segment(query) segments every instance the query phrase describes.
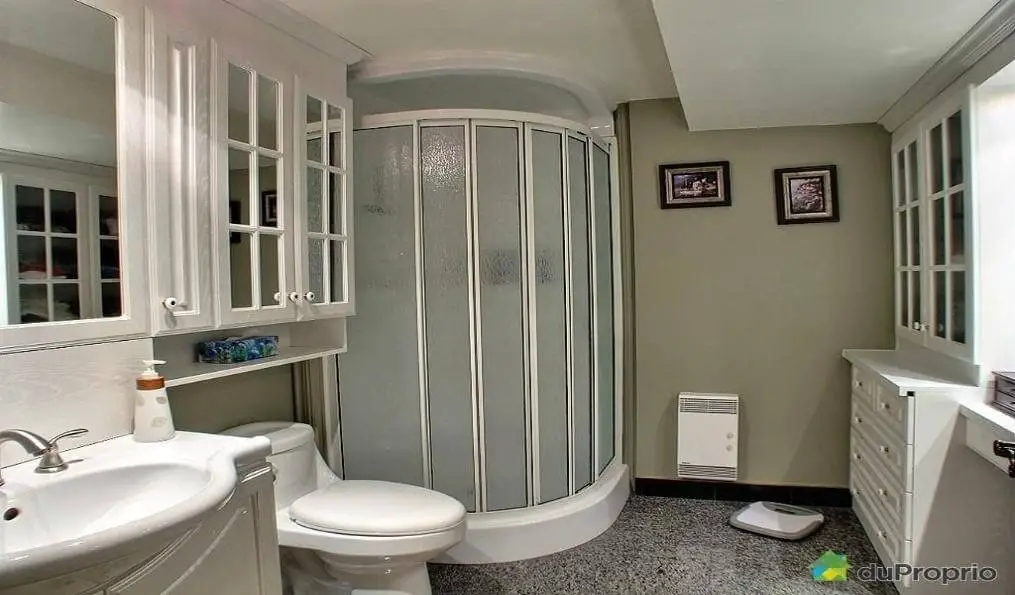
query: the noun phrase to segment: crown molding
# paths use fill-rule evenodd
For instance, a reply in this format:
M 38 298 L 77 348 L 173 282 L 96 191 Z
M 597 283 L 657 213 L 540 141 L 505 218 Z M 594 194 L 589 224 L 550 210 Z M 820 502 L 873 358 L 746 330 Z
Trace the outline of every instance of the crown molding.
M 354 64 L 371 55 L 366 50 L 349 41 L 334 31 L 320 24 L 278 0 L 224 0 L 228 3 L 269 24 L 282 32 L 350 65 Z
M 878 123 L 891 132 L 895 131 L 937 96 L 945 90 L 1013 33 L 1015 29 L 1015 0 L 1001 0 L 948 50 L 914 85 L 881 116 Z

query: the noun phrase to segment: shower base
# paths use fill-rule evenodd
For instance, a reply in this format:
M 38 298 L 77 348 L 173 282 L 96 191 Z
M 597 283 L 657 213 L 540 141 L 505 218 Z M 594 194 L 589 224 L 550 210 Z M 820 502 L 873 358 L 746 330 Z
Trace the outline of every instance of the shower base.
M 468 514 L 466 536 L 460 543 L 432 561 L 449 564 L 478 564 L 516 561 L 552 554 L 578 546 L 598 536 L 611 526 L 623 508 L 630 494 L 630 480 L 628 466 L 614 460 L 604 471 L 596 482 L 572 496 L 529 508 L 504 511 Z

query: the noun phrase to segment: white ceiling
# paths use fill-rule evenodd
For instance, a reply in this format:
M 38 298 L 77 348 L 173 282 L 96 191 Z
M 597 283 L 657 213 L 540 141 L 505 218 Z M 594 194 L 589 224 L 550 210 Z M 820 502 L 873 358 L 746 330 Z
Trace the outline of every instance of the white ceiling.
M 115 44 L 116 22 L 112 16 L 81 3 L 64 0 L 0 0 L 0 41 L 27 48 L 42 54 L 100 72 L 110 74 L 115 73 Z
M 997 0 L 652 0 L 689 126 L 695 130 L 797 125 L 876 122 L 961 36 L 995 4 Z
M 286 4 L 365 49 L 374 60 L 411 58 L 419 54 L 453 50 L 480 50 L 527 54 L 559 62 L 573 71 L 575 76 L 592 82 L 609 102 L 672 96 L 676 93 L 650 0 L 283 0 Z

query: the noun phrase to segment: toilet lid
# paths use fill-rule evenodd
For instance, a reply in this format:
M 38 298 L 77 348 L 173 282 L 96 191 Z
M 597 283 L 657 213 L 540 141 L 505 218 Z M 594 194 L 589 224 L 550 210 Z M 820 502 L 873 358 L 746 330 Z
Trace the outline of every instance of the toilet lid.
M 464 520 L 465 510 L 460 502 L 444 494 L 417 486 L 381 481 L 349 480 L 337 482 L 297 499 L 290 507 L 290 518 L 298 524 L 316 530 L 353 535 L 376 536 L 406 536 L 433 533 L 452 528 Z

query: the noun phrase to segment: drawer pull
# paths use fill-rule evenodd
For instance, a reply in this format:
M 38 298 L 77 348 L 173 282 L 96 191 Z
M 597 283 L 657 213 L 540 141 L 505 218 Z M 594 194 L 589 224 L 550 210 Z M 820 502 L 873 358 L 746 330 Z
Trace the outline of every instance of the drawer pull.
M 885 489 L 881 488 L 882 489 L 878 489 L 878 494 L 883 497 L 887 496 L 887 492 Z
M 890 406 L 888 403 L 882 402 L 881 405 L 881 409 L 883 410 L 888 411 L 890 410 Z
M 879 449 L 882 453 L 887 454 L 888 454 L 890 450 L 888 446 L 881 445 L 883 446 L 879 446 Z

